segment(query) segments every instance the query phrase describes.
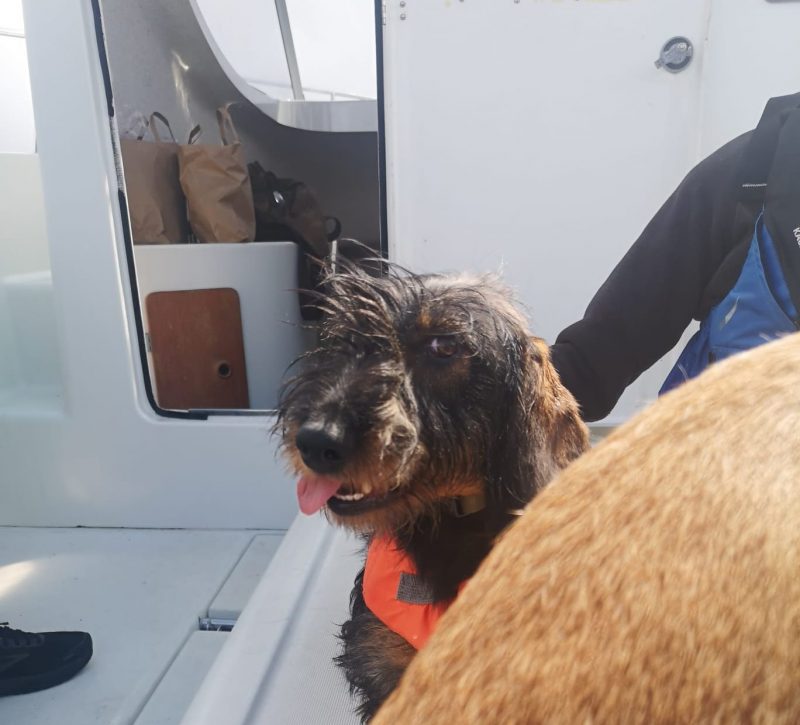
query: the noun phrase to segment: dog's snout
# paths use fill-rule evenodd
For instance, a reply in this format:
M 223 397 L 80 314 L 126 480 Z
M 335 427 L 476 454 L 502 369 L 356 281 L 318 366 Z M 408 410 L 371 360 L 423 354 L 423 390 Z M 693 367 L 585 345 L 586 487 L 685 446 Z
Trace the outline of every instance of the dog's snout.
M 296 435 L 295 444 L 305 464 L 316 473 L 331 474 L 340 471 L 346 463 L 353 448 L 352 439 L 344 425 L 335 422 L 321 423 L 307 423 L 301 426 Z

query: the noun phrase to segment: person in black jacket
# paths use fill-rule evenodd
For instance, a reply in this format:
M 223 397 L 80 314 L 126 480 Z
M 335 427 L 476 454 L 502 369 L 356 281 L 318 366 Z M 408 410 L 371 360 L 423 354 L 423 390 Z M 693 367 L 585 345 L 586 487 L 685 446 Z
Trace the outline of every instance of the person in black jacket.
M 770 179 L 770 192 L 775 174 L 772 161 L 788 108 L 800 106 L 800 94 L 771 101 L 758 128 L 735 138 L 696 166 L 668 199 L 592 299 L 582 319 L 563 330 L 551 348 L 552 358 L 564 384 L 578 400 L 584 420 L 595 421 L 608 415 L 627 386 L 677 344 L 692 319 L 704 320 L 737 282 L 753 238 L 753 227 L 764 203 L 766 183 L 748 183 L 747 179 Z M 800 297 L 800 252 L 790 230 L 779 241 L 783 270 L 794 297 Z M 800 189 L 800 176 L 795 185 Z

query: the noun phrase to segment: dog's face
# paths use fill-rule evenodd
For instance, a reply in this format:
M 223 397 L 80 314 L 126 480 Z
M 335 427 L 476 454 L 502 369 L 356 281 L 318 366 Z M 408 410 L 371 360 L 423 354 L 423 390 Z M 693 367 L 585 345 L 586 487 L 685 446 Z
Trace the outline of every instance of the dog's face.
M 327 277 L 320 348 L 305 357 L 303 371 L 288 384 L 282 396 L 278 419 L 284 450 L 299 479 L 298 498 L 301 510 L 308 514 L 326 507 L 328 515 L 337 522 L 361 531 L 394 531 L 423 515 L 452 504 L 455 497 L 485 492 L 486 484 L 508 489 L 497 495 L 505 501 L 509 493 L 526 500 L 503 457 L 519 457 L 514 470 L 524 469 L 525 451 L 508 450 L 513 436 L 525 436 L 538 387 L 542 385 L 543 345 L 531 339 L 524 319 L 511 303 L 509 293 L 493 278 L 389 276 L 375 278 L 357 270 Z M 535 491 L 536 475 L 532 472 L 525 485 Z

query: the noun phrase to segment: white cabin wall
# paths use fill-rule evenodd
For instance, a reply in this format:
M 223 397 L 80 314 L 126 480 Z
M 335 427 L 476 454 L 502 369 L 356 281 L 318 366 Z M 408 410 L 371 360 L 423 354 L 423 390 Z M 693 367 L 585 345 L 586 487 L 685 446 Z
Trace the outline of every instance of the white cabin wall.
M 695 160 L 708 3 L 691 0 L 600 2 L 424 2 L 389 0 L 386 29 L 387 150 L 389 173 L 389 239 L 392 253 L 414 269 L 500 271 L 530 310 L 534 331 L 552 342 L 563 327 L 580 318 L 589 299 Z M 676 34 L 694 39 L 696 56 L 688 69 L 674 76 L 653 66 L 663 43 Z M 663 366 L 633 385 L 611 420 L 618 421 L 652 397 L 667 369 Z
M 752 128 L 758 123 L 766 98 L 800 92 L 800 43 L 797 38 L 800 27 L 800 3 L 793 0 L 738 0 L 731 2 L 715 0 L 710 16 L 703 82 L 703 121 L 700 134 L 699 155 L 703 157 L 732 138 Z
M 269 434 L 272 418 L 217 418 L 207 421 L 168 420 L 155 415 L 145 397 L 116 189 L 116 174 L 90 4 L 81 0 L 28 0 L 24 8 L 52 275 L 53 306 L 63 378 L 63 405 L 56 411 L 0 409 L 0 525 L 171 527 L 175 528 L 286 528 L 296 513 L 293 484 L 284 471 Z
M 640 1 L 474 0 L 388 0 L 385 29 L 390 252 L 416 270 L 501 271 L 531 311 L 534 331 L 552 342 L 562 328 L 580 318 L 590 298 L 684 175 L 703 156 L 756 123 L 768 97 L 800 89 L 800 46 L 795 40 L 800 21 L 800 2 L 663 0 Z M 631 386 L 606 422 L 619 423 L 655 396 L 677 353 L 673 351 Z M 686 36 L 694 43 L 694 59 L 685 71 L 673 75 L 653 66 L 663 43 L 676 34 Z

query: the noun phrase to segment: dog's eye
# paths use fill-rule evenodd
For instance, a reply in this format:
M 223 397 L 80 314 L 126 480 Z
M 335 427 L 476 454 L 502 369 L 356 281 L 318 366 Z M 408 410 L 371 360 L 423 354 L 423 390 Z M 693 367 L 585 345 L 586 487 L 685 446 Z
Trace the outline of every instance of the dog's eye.
M 459 348 L 457 340 L 451 337 L 433 337 L 427 341 L 426 346 L 427 352 L 434 357 L 444 359 L 453 357 L 458 352 Z

